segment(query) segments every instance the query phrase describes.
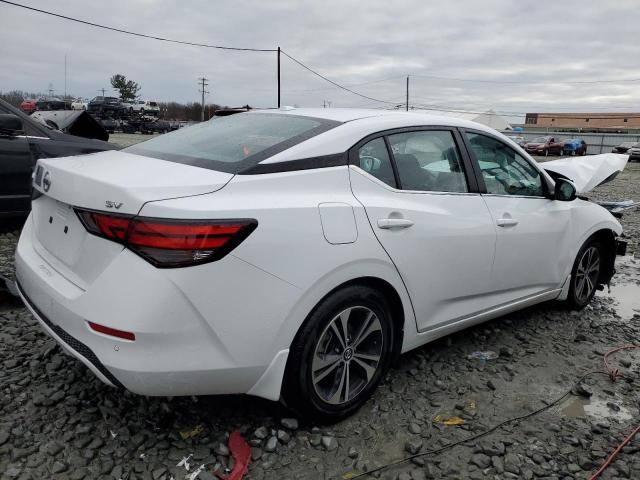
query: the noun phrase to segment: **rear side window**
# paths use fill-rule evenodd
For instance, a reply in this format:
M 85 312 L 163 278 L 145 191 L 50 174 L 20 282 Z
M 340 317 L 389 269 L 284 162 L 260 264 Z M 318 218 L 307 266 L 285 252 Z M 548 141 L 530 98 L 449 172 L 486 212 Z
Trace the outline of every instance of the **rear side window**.
M 407 190 L 441 192 L 469 192 L 461 160 L 452 132 L 448 131 L 434 131 L 428 130 L 403 133 L 391 135 L 388 138 L 395 161 L 402 189 Z
M 367 143 L 358 150 L 358 157 L 359 167 L 370 174 L 393 188 L 397 187 L 391 162 L 385 142 L 383 138 L 379 137 Z
M 152 139 L 125 149 L 123 151 L 189 165 L 231 173 L 238 173 L 256 165 L 261 161 L 304 141 L 339 125 L 340 122 L 323 119 L 285 114 L 265 113 L 242 113 L 234 115 L 217 118 Z

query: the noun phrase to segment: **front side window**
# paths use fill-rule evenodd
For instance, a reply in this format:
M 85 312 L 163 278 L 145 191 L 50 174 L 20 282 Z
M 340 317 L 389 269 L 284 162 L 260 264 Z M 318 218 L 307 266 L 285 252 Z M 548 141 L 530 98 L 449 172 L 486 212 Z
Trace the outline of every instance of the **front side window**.
M 229 173 L 239 173 L 256 165 L 261 161 L 304 141 L 339 125 L 336 121 L 287 114 L 265 113 L 240 113 L 232 116 L 217 118 L 166 134 L 124 149 L 123 151 L 136 154 Z
M 393 188 L 397 187 L 391 161 L 383 138 L 380 137 L 368 142 L 358 150 L 358 166 L 365 171 Z
M 394 157 L 402 189 L 407 190 L 441 192 L 469 192 L 461 160 L 452 132 L 448 131 L 434 131 L 428 130 L 402 133 L 391 135 L 388 138 Z
M 541 197 L 545 195 L 541 173 L 536 169 L 525 159 L 508 146 L 497 140 L 485 135 L 467 132 L 467 137 L 474 155 L 480 167 L 488 193 L 502 195 L 535 196 Z

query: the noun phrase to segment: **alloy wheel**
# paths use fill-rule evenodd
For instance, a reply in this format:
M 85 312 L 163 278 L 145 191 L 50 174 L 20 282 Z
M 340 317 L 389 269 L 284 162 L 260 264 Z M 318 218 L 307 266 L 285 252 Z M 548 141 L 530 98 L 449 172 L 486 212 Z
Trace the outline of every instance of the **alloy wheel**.
M 370 309 L 363 306 L 356 306 L 345 309 L 331 320 L 322 333 L 314 351 L 311 369 L 311 378 L 316 394 L 324 401 L 333 405 L 343 404 L 353 399 L 371 383 L 381 361 L 384 340 L 380 318 Z
M 596 288 L 600 267 L 600 255 L 598 250 L 594 245 L 585 250 L 578 264 L 576 272 L 575 294 L 578 301 L 584 303 L 588 300 Z

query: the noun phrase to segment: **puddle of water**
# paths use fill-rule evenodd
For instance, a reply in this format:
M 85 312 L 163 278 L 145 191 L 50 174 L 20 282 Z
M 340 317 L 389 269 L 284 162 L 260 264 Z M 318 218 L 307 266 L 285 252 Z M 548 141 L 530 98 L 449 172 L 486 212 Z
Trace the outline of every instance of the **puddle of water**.
M 560 415 L 571 418 L 587 416 L 601 418 L 615 418 L 620 421 L 632 420 L 634 416 L 626 407 L 618 405 L 620 410 L 616 411 L 608 407 L 606 401 L 592 397 L 593 398 L 575 397 L 571 397 L 560 407 Z
M 634 284 L 620 284 L 611 286 L 611 293 L 604 292 L 604 296 L 611 298 L 615 301 L 615 307 L 617 314 L 624 319 L 630 319 L 635 315 L 640 313 L 640 285 Z

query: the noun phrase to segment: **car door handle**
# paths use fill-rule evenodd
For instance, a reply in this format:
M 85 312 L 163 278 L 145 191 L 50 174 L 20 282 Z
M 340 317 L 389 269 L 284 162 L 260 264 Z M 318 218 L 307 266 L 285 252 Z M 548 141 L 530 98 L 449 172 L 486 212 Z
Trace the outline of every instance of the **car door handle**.
M 502 218 L 497 220 L 497 225 L 501 227 L 505 227 L 516 226 L 519 222 L 518 220 L 510 218 Z
M 383 229 L 387 229 L 402 228 L 402 229 L 410 227 L 415 223 L 411 220 L 400 218 L 385 218 L 383 219 L 378 219 L 377 223 L 379 228 Z

